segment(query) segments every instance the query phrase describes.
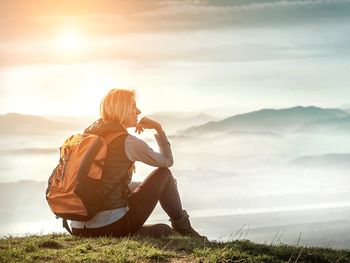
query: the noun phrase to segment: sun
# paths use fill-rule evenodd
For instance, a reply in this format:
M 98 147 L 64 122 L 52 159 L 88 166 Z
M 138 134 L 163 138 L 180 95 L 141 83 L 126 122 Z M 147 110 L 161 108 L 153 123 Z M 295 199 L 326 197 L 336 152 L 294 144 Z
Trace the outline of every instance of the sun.
M 61 33 L 57 38 L 55 42 L 56 49 L 61 53 L 72 54 L 80 53 L 83 49 L 84 47 L 84 43 L 82 35 L 79 32 L 75 31 L 68 31 Z
M 68 32 L 62 36 L 62 48 L 68 50 L 74 50 L 78 49 L 81 43 L 81 39 L 79 35 L 75 32 Z

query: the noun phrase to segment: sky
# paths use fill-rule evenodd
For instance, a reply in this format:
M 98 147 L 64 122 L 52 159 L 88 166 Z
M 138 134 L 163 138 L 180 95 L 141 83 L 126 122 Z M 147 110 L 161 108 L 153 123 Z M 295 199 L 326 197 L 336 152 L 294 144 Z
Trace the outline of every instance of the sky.
M 176 1 L 158 0 L 131 0 L 127 1 L 99 0 L 54 1 L 34 0 L 0 0 L 0 114 L 15 112 L 26 114 L 67 115 L 97 115 L 100 99 L 112 88 L 130 88 L 136 90 L 138 106 L 145 114 L 164 111 L 187 112 L 204 112 L 219 116 L 224 116 L 264 108 L 278 108 L 313 105 L 323 107 L 350 107 L 350 61 L 350 1 L 344 0 L 267 1 L 219 0 Z

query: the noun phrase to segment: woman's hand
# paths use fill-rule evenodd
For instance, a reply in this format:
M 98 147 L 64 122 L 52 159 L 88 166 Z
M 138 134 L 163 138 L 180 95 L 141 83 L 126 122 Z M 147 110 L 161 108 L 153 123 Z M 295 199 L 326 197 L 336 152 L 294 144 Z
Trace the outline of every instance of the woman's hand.
M 136 132 L 139 134 L 145 130 L 143 129 L 155 129 L 157 132 L 158 133 L 162 132 L 162 128 L 160 124 L 160 123 L 147 117 L 143 117 L 137 124 L 135 129 L 135 133 Z

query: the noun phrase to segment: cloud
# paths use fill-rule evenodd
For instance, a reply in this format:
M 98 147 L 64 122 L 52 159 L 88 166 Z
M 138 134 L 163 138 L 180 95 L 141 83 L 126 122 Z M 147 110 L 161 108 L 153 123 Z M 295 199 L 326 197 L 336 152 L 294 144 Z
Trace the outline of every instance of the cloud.
M 100 4 L 83 4 L 78 8 L 74 5 L 67 5 L 67 10 L 63 10 L 62 5 L 43 6 L 35 8 L 30 3 L 26 5 L 31 12 L 24 13 L 8 10 L 2 11 L 2 23 L 7 25 L 0 28 L 1 38 L 12 37 L 34 34 L 49 34 L 56 27 L 66 23 L 76 23 L 93 35 L 110 35 L 132 33 L 167 32 L 191 31 L 196 30 L 208 30 L 220 28 L 230 28 L 278 26 L 295 25 L 326 20 L 347 18 L 350 7 L 350 0 L 343 0 L 329 1 L 325 0 L 285 1 L 184 1 L 168 1 L 155 0 L 151 1 L 130 1 L 126 6 L 119 1 L 104 1 Z
M 151 33 L 129 34 L 121 36 L 90 38 L 84 39 L 83 48 L 71 56 L 58 49 L 51 40 L 12 42 L 0 45 L 0 67 L 13 66 L 24 64 L 49 64 L 84 63 L 108 61 L 114 61 L 125 62 L 144 67 L 157 66 L 169 63 L 224 63 L 246 61 L 265 61 L 313 58 L 318 57 L 343 56 L 350 53 L 350 48 L 343 44 L 349 42 L 349 34 L 345 34 L 350 22 L 338 27 L 339 31 L 333 31 L 333 25 L 317 26 L 310 28 L 294 28 L 287 31 L 274 29 L 263 29 L 235 30 L 225 29 L 213 31 L 166 33 Z
M 166 28 L 174 30 L 200 30 L 214 28 L 222 28 L 227 27 L 231 28 L 248 27 L 256 27 L 296 25 L 312 21 L 319 21 L 325 19 L 338 19 L 341 17 L 347 17 L 350 7 L 350 1 L 345 0 L 333 1 L 327 1 L 321 0 L 311 1 L 304 1 L 245 1 L 244 3 L 236 4 L 232 1 L 227 1 L 226 4 L 217 5 L 215 1 L 193 1 L 186 4 L 180 3 L 176 1 L 167 2 L 160 8 L 136 14 L 137 17 L 141 17 L 147 21 L 152 21 L 158 24 L 158 29 Z
M 14 14 L 5 16 L 0 20 L 3 25 L 0 29 L 0 67 L 25 64 L 59 64 L 92 62 L 110 60 L 126 61 L 141 66 L 157 65 L 165 63 L 181 62 L 199 63 L 273 60 L 331 56 L 339 54 L 349 54 L 349 47 L 343 44 L 349 41 L 350 21 L 347 16 L 350 10 L 350 1 L 346 0 L 328 1 L 324 0 L 308 1 L 157 1 L 141 1 L 138 7 L 133 1 L 127 6 L 122 7 L 120 2 L 105 1 L 103 7 L 92 5 L 66 11 L 60 8 L 44 6 L 40 14 L 38 7 L 20 18 Z M 52 41 L 67 28 L 72 28 L 86 36 L 85 43 L 86 51 L 71 57 L 65 56 L 53 49 Z

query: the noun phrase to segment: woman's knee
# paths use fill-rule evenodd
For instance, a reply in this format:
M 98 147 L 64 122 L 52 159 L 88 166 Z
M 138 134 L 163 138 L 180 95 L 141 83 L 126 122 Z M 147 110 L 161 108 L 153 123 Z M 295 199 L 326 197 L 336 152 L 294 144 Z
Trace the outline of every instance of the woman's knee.
M 173 177 L 172 173 L 169 168 L 165 168 L 162 167 L 158 168 L 155 170 L 156 173 L 161 175 L 165 177 L 171 177 L 171 178 Z
M 166 168 L 157 168 L 152 172 L 155 177 L 159 178 L 159 180 L 170 182 L 174 182 L 175 184 L 175 180 L 170 169 Z

